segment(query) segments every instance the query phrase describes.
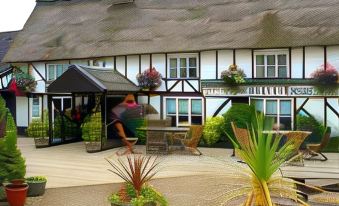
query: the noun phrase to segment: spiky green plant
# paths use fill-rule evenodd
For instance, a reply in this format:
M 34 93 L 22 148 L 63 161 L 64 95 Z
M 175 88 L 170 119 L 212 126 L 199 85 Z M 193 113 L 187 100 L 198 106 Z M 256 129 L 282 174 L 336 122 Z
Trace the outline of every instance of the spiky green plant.
M 245 185 L 237 189 L 231 191 L 224 200 L 227 202 L 233 199 L 242 197 L 246 194 L 247 198 L 244 205 L 252 205 L 269 206 L 276 205 L 272 198 L 272 197 L 285 198 L 290 199 L 303 205 L 308 205 L 301 199 L 296 186 L 297 182 L 291 179 L 285 178 L 281 176 L 278 171 L 279 167 L 288 159 L 294 150 L 294 146 L 292 141 L 288 141 L 281 146 L 280 144 L 281 136 L 276 134 L 274 137 L 272 133 L 265 134 L 263 131 L 267 124 L 273 124 L 273 122 L 265 120 L 265 116 L 254 111 L 254 118 L 250 130 L 250 137 L 248 143 L 237 142 L 231 135 L 228 135 L 242 160 L 247 164 L 249 169 L 245 169 L 245 174 L 242 179 L 247 179 L 252 184 Z

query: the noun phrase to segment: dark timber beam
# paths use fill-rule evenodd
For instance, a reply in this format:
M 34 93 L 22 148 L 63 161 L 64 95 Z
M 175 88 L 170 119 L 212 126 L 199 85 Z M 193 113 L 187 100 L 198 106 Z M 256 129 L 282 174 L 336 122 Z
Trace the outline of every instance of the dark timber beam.
M 213 117 L 217 116 L 219 113 L 231 100 L 229 97 L 225 102 L 223 102 L 215 112 L 213 115 Z

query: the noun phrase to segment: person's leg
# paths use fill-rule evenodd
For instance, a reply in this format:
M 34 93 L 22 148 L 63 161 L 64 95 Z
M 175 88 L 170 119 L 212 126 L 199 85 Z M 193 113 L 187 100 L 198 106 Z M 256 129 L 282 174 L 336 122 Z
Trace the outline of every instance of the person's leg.
M 121 139 L 127 148 L 127 149 L 122 155 L 124 154 L 133 153 L 133 149 L 132 146 L 133 146 L 127 139 L 126 134 L 125 134 L 123 125 L 119 122 L 118 122 L 113 126 L 115 126 L 118 132 L 118 135 Z

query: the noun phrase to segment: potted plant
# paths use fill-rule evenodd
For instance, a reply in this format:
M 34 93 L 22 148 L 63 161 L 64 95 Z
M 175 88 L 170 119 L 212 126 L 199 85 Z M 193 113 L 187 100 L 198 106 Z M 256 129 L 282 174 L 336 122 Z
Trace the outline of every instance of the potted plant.
M 28 185 L 23 183 L 23 181 L 14 181 L 18 179 L 23 179 L 26 172 L 25 161 L 21 155 L 20 151 L 17 147 L 17 132 L 15 123 L 13 118 L 7 108 L 0 104 L 0 113 L 6 112 L 6 129 L 4 138 L 0 138 L 0 186 L 4 185 L 7 199 L 8 203 L 12 206 L 24 206 L 25 201 L 27 193 Z M 4 184 L 6 180 L 12 183 Z
M 13 66 L 13 76 L 9 84 L 9 90 L 13 92 L 15 92 L 16 96 L 24 96 L 26 92 L 31 92 L 35 90 L 37 83 L 32 75 L 29 74 L 24 72 L 18 67 Z
M 26 131 L 28 137 L 33 137 L 34 139 L 35 144 L 36 148 L 41 148 L 49 146 L 49 124 L 47 111 L 43 111 L 43 119 L 39 118 L 37 119 L 33 119 L 31 123 L 29 125 Z
M 239 66 L 233 64 L 231 65 L 230 65 L 228 69 L 223 71 L 222 70 L 221 77 L 227 84 L 234 85 L 238 84 L 245 83 L 245 79 L 244 79 L 246 76 L 243 70 L 237 67 Z
M 108 170 L 122 178 L 125 182 L 117 193 L 113 193 L 108 199 L 112 206 L 167 206 L 168 203 L 164 196 L 158 192 L 150 185 L 148 183 L 157 173 L 157 168 L 159 164 L 156 157 L 148 156 L 127 156 L 127 164 L 121 158 L 116 162 L 111 161 L 106 159 L 113 168 Z
M 25 179 L 29 187 L 27 196 L 30 197 L 41 196 L 45 193 L 45 189 L 47 181 L 46 177 L 42 176 L 33 176 Z
M 81 126 L 82 132 L 82 137 L 85 142 L 86 150 L 86 151 L 90 153 L 93 152 L 97 152 L 101 150 L 102 127 L 101 118 L 101 112 L 99 111 L 85 117 L 84 122 Z
M 145 71 L 141 73 L 136 76 L 139 86 L 140 87 L 145 90 L 153 90 L 161 86 L 162 80 L 161 81 L 162 77 L 161 75 L 154 67 L 152 68 L 146 69 Z

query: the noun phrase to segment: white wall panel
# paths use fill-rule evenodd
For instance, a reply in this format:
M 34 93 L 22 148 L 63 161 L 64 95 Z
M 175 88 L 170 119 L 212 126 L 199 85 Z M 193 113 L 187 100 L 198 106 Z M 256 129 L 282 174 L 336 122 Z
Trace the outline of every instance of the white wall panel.
M 83 59 L 79 60 L 71 60 L 71 64 L 75 64 L 84 66 L 88 66 L 88 60 L 86 59 Z
M 339 46 L 328 46 L 327 49 L 327 62 L 334 66 L 338 71 L 339 69 Z
M 324 100 L 322 99 L 309 99 L 307 103 L 305 104 L 304 109 L 312 115 L 319 121 L 324 122 Z
M 161 112 L 160 105 L 160 98 L 161 100 L 160 96 L 151 96 L 150 99 L 150 104 L 158 111 L 157 118 L 160 118 L 160 110 Z
M 18 127 L 27 127 L 28 125 L 28 99 L 27 97 L 23 97 L 17 96 L 16 99 L 16 122 Z
M 233 50 L 219 50 L 218 53 L 218 78 L 220 78 L 221 74 L 222 71 L 227 70 L 230 65 L 233 64 Z
M 247 49 L 239 49 L 241 50 L 236 50 L 235 53 L 236 59 L 236 63 L 238 66 L 239 67 L 244 70 L 245 73 L 247 78 L 252 78 L 252 55 L 251 50 Z
M 201 79 L 215 79 L 216 77 L 216 51 L 204 51 L 206 52 L 201 52 Z
M 125 56 L 119 56 L 117 57 L 116 58 L 116 70 L 122 74 L 123 75 L 125 75 Z
M 142 72 L 149 68 L 150 66 L 150 55 L 141 55 L 141 72 Z
M 324 51 L 323 47 L 305 47 L 305 76 L 306 78 L 310 78 L 311 73 L 322 65 L 323 65 L 324 61 Z
M 156 69 L 162 76 L 164 79 L 166 76 L 166 58 L 165 54 L 153 54 L 152 57 L 152 66 L 156 68 Z M 156 90 L 158 91 L 166 91 L 166 86 L 164 81 L 163 80 L 161 86 Z M 149 62 L 148 60 L 148 64 L 147 69 L 149 66 Z M 148 57 L 149 59 L 149 55 L 147 55 Z
M 302 78 L 303 72 L 303 49 L 301 48 L 294 48 L 292 49 L 291 50 L 291 78 Z
M 216 111 L 220 106 L 221 105 L 228 99 L 226 98 L 206 98 L 206 117 L 212 117 Z M 219 115 L 221 115 L 225 113 L 231 106 L 231 102 L 229 102 L 219 113 Z
M 102 58 L 99 60 L 105 61 L 105 68 L 109 68 L 113 69 L 114 67 L 114 58 L 112 57 L 104 57 L 106 58 Z
M 131 56 L 127 56 L 127 78 L 133 82 L 138 85 L 136 78 L 137 73 L 138 75 L 139 69 L 139 59 L 138 55 L 133 55 Z

